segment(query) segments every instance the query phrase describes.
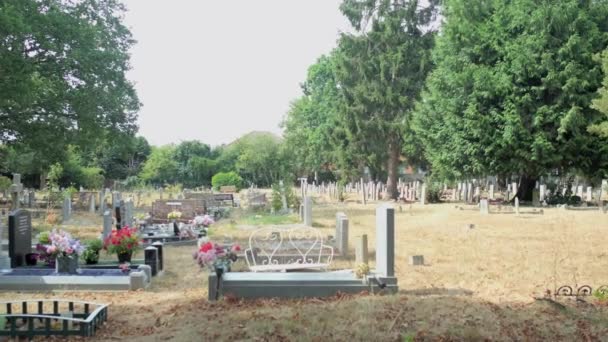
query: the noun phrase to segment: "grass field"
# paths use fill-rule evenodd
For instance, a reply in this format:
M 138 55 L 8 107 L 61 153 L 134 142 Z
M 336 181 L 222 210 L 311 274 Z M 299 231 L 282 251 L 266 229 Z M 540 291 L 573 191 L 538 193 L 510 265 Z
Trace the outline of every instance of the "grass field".
M 524 207 L 521 215 L 499 213 L 483 216 L 474 210 L 459 210 L 448 204 L 420 206 L 419 204 L 396 206 L 396 269 L 400 290 L 398 295 L 361 295 L 297 301 L 237 301 L 229 299 L 214 303 L 207 302 L 206 275 L 196 267 L 191 257 L 192 247 L 166 247 L 166 274 L 155 279 L 149 291 L 122 293 L 61 293 L 55 294 L 1 293 L 3 299 L 51 297 L 74 298 L 111 303 L 109 323 L 92 341 L 150 341 L 170 339 L 180 341 L 238 340 L 269 341 L 356 341 L 363 340 L 394 341 L 488 341 L 608 341 L 608 305 L 590 297 L 582 301 L 563 299 L 558 302 L 534 299 L 562 285 L 589 285 L 593 287 L 608 284 L 608 215 L 593 211 L 585 212 L 545 209 L 544 215 L 527 214 Z M 323 235 L 334 235 L 335 212 L 344 211 L 350 220 L 350 245 L 352 250 L 356 235 L 368 234 L 371 254 L 375 245 L 375 205 L 319 203 L 313 210 L 314 225 L 323 231 Z M 212 227 L 214 239 L 232 239 L 244 244 L 252 226 L 293 223 L 295 218 L 239 213 Z M 99 217 L 76 216 L 69 229 L 79 235 L 97 235 L 101 227 L 92 225 Z M 426 266 L 408 266 L 408 255 L 424 255 Z M 335 268 L 352 268 L 354 260 L 336 260 Z M 244 269 L 243 262 L 238 261 L 236 269 Z

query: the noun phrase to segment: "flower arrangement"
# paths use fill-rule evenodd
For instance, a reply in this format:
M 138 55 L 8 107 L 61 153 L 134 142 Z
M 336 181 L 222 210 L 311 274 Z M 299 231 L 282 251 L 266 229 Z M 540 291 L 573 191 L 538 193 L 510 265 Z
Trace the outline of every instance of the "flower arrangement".
M 215 270 L 219 268 L 229 269 L 231 264 L 236 261 L 238 257 L 236 253 L 241 251 L 241 247 L 236 244 L 229 248 L 220 245 L 212 242 L 206 242 L 199 247 L 193 254 L 193 259 L 196 260 L 200 267 L 206 267 L 211 270 Z
M 50 258 L 80 256 L 84 251 L 84 246 L 81 245 L 79 240 L 72 237 L 69 233 L 62 230 L 53 229 L 48 236 L 48 244 L 44 245 L 46 255 Z
M 92 239 L 87 241 L 86 242 L 86 248 L 82 254 L 82 258 L 86 261 L 87 264 L 96 264 L 99 259 L 99 252 L 103 247 L 103 241 L 100 239 Z
M 111 234 L 104 240 L 104 248 L 108 253 L 113 254 L 126 254 L 131 253 L 137 250 L 140 246 L 140 242 L 136 227 L 131 229 L 128 225 L 119 230 L 112 230 Z
M 361 264 L 358 264 L 355 270 L 355 274 L 358 279 L 360 279 L 364 278 L 365 275 L 369 274 L 370 270 L 370 268 L 368 264 L 364 263 L 359 263 Z
M 169 213 L 168 213 L 167 217 L 169 220 L 173 220 L 180 219 L 182 215 L 182 213 L 178 211 L 173 211 Z
M 207 227 L 216 222 L 209 215 L 205 214 L 206 215 L 200 216 L 200 215 L 193 218 L 192 223 L 196 225 L 196 226 L 200 226 Z

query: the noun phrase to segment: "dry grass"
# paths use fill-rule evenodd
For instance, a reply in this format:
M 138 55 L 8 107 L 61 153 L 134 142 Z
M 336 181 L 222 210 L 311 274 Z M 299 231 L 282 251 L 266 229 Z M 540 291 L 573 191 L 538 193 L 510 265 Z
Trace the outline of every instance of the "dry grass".
M 178 341 L 213 340 L 238 340 L 355 341 L 371 339 L 401 341 L 410 338 L 423 341 L 446 340 L 463 341 L 490 340 L 571 341 L 578 340 L 597 341 L 608 340 L 608 306 L 596 303 L 566 302 L 565 309 L 532 298 L 563 284 L 596 286 L 607 283 L 608 216 L 597 212 L 579 212 L 550 209 L 543 215 L 523 215 L 497 214 L 482 216 L 476 211 L 461 211 L 447 205 L 404 205 L 396 210 L 396 270 L 401 290 L 396 296 L 339 296 L 328 300 L 278 301 L 272 300 L 249 302 L 226 300 L 215 303 L 207 302 L 206 278 L 191 259 L 192 247 L 166 247 L 167 273 L 155 279 L 151 290 L 144 292 L 114 293 L 64 293 L 60 294 L 2 293 L 0 298 L 66 297 L 111 303 L 109 324 L 92 340 L 150 341 L 171 339 Z M 335 212 L 344 211 L 349 216 L 351 248 L 357 235 L 368 234 L 372 254 L 375 246 L 375 206 L 350 203 L 346 205 L 319 204 L 313 211 L 315 223 L 326 235 L 334 235 Z M 243 242 L 250 231 L 238 229 L 239 223 L 226 220 L 213 228 L 217 237 L 224 235 Z M 69 229 L 81 235 L 92 229 L 97 234 L 101 228 L 92 224 L 100 217 L 77 217 Z M 415 254 L 424 255 L 427 266 L 408 266 L 407 257 Z M 352 267 L 353 260 L 337 261 L 337 267 Z M 473 230 L 465 229 L 466 224 L 476 224 Z

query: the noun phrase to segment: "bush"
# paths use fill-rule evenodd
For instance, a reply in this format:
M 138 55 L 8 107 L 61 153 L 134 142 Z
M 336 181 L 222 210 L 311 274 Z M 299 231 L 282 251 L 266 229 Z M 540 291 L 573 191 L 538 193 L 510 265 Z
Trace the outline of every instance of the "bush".
M 86 244 L 86 248 L 82 254 L 82 258 L 89 263 L 97 263 L 99 259 L 99 253 L 102 248 L 103 248 L 103 244 L 102 240 L 98 239 L 90 239 L 92 240 L 88 240 L 84 243 Z
M 4 176 L 0 176 L 0 191 L 4 191 L 8 190 L 12 183 L 12 182 L 9 178 Z
M 435 183 L 429 183 L 427 184 L 426 193 L 426 201 L 429 203 L 440 203 L 441 201 L 442 185 L 439 183 L 433 182 Z
M 102 173 L 103 171 L 102 169 L 95 167 L 85 167 L 81 169 L 82 173 L 80 182 L 83 187 L 87 189 L 101 189 L 103 185 L 105 179 Z
M 278 183 L 272 184 L 271 207 L 275 212 L 279 212 L 283 207 L 282 196 L 285 195 L 288 208 L 297 209 L 300 204 L 298 199 L 295 195 L 291 186 L 284 185 L 282 190 L 281 187 Z
M 236 172 L 233 171 L 229 172 L 222 172 L 215 174 L 212 178 L 212 185 L 214 189 L 218 190 L 222 186 L 235 186 L 237 189 L 237 191 L 241 189 L 243 180 Z

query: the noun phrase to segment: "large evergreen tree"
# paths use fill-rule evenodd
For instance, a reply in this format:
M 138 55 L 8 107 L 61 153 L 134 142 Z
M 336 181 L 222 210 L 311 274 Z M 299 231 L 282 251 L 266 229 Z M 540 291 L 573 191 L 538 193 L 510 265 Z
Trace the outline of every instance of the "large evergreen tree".
M 506 175 L 517 174 L 521 176 L 519 198 L 530 198 L 532 185 L 541 174 L 556 170 L 579 170 L 586 173 L 600 169 L 603 162 L 600 142 L 597 137 L 587 134 L 587 127 L 598 119 L 598 112 L 590 107 L 602 79 L 600 64 L 594 56 L 605 49 L 608 41 L 608 2 L 571 0 L 550 1 L 522 0 L 513 1 L 491 0 L 445 0 L 445 22 L 434 54 L 435 70 L 428 79 L 428 89 L 415 114 L 415 126 L 434 172 L 448 178 L 471 177 L 490 174 Z
M 351 23 L 356 32 L 355 34 L 342 34 L 336 57 L 336 77 L 344 99 L 344 106 L 340 109 L 342 125 L 347 132 L 346 138 L 350 140 L 350 146 L 382 164 L 386 169 L 388 176 L 387 185 L 389 194 L 394 198 L 397 194 L 398 167 L 405 142 L 411 142 L 410 117 L 425 81 L 427 74 L 431 69 L 430 53 L 434 40 L 432 25 L 437 9 L 435 0 L 426 1 L 408 0 L 346 0 L 341 4 L 341 9 Z

